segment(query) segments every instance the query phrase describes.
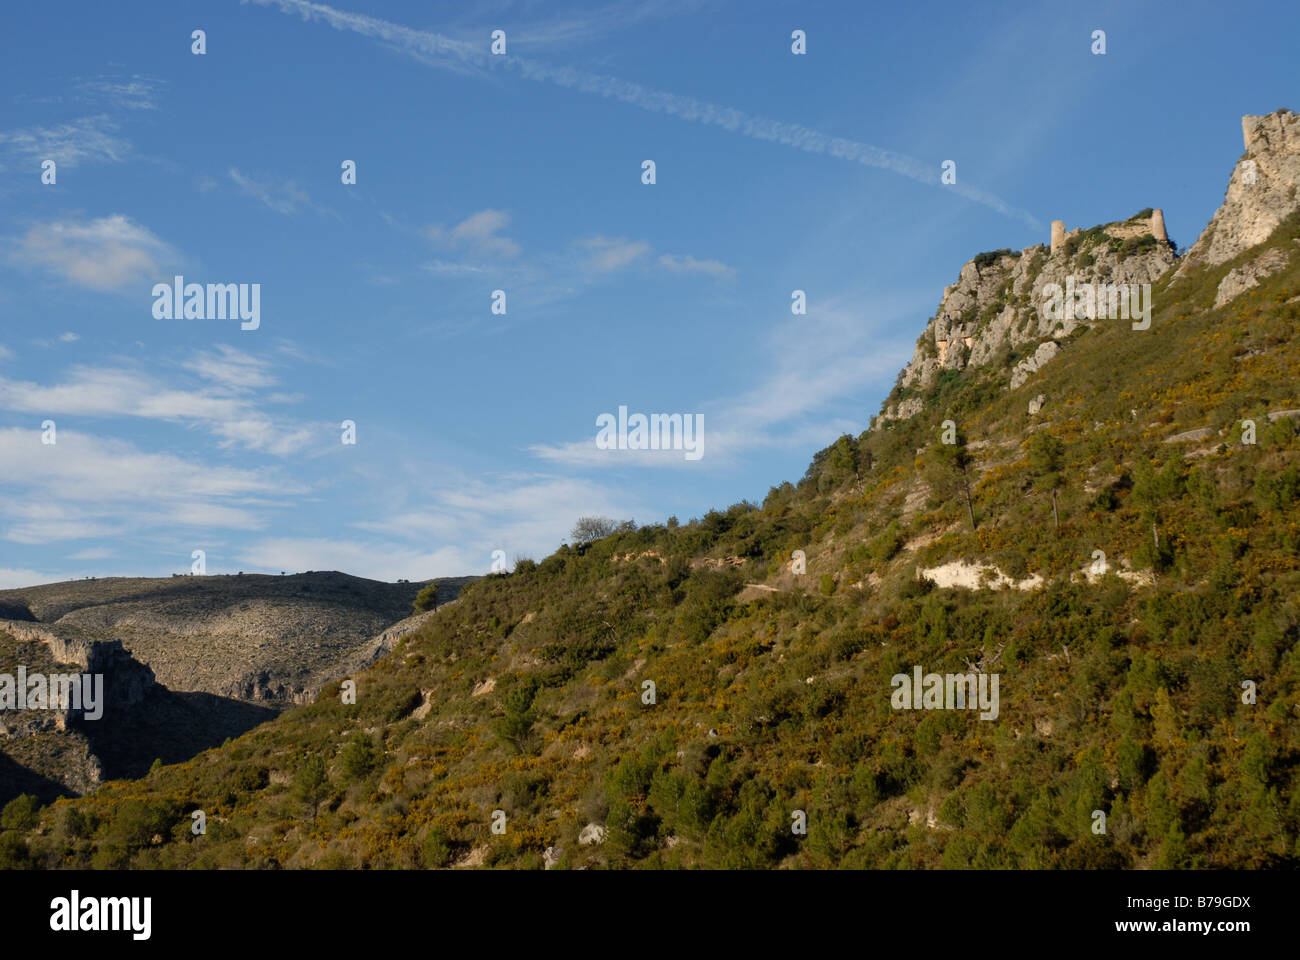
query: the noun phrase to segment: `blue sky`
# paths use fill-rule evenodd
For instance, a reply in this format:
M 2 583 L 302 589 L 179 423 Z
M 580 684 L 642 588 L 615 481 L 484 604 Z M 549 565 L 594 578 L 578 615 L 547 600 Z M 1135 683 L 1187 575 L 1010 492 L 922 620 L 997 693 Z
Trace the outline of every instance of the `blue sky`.
M 812 454 L 841 433 L 864 430 L 960 265 L 979 251 L 1044 242 L 1052 218 L 1083 227 L 1161 206 L 1172 238 L 1190 246 L 1218 205 L 1241 147 L 1240 115 L 1296 106 L 1296 4 L 889 4 L 651 0 L 609 3 L 344 1 L 53 3 L 0 13 L 0 587 L 93 575 L 161 575 L 189 570 L 192 550 L 205 550 L 208 572 L 337 569 L 386 580 L 487 572 L 494 550 L 540 558 L 556 547 L 580 514 L 682 521 L 800 478 Z M 704 456 L 689 461 L 678 451 L 596 450 L 596 418 L 623 405 L 633 412 L 704 415 Z M 152 287 L 179 274 L 194 283 L 260 283 L 260 327 L 245 332 L 237 320 L 154 318 Z M 490 55 L 491 31 L 505 30 L 506 55 Z M 791 315 L 794 289 L 807 291 L 807 315 Z M 807 55 L 791 54 L 792 30 L 806 31 Z M 956 162 L 957 185 L 938 182 L 944 160 Z M 356 445 L 341 443 L 341 421 L 356 421 Z M 341 183 L 342 161 L 356 161 L 356 185 Z M 1090 53 L 1095 29 L 1106 31 L 1106 55 Z M 193 30 L 206 31 L 206 54 L 191 53 Z M 656 162 L 656 183 L 642 184 L 642 161 Z M 56 183 L 40 182 L 45 159 L 56 161 Z M 490 310 L 496 289 L 506 291 L 505 315 Z M 43 421 L 55 421 L 56 443 L 42 444 Z

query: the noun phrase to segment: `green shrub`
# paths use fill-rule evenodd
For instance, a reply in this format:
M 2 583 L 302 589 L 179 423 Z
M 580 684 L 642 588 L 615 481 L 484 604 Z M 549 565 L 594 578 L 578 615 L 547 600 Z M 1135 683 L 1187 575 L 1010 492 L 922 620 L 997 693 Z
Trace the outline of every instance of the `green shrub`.
M 415 611 L 420 612 L 428 610 L 437 610 L 437 599 L 438 587 L 437 583 L 430 583 L 419 591 L 413 605 Z
M 379 752 L 372 737 L 358 731 L 350 739 L 339 753 L 339 765 L 345 782 L 356 782 L 364 779 L 375 770 L 379 759 Z
M 34 827 L 38 820 L 38 814 L 41 805 L 37 796 L 22 794 L 10 801 L 0 812 L 0 829 L 16 831 L 20 833 L 26 832 Z
M 452 855 L 452 848 L 450 839 L 445 829 L 439 825 L 435 824 L 426 831 L 421 846 L 422 863 L 426 868 L 435 869 L 446 866 Z

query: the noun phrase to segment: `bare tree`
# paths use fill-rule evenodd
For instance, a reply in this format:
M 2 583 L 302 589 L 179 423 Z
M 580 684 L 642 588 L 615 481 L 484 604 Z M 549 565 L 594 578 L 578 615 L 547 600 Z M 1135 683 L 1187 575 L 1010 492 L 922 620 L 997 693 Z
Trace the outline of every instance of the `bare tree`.
M 607 517 L 597 516 L 585 516 L 579 518 L 572 529 L 570 537 L 575 545 L 582 546 L 617 532 L 625 532 L 636 529 L 635 522 L 630 520 L 619 522 Z

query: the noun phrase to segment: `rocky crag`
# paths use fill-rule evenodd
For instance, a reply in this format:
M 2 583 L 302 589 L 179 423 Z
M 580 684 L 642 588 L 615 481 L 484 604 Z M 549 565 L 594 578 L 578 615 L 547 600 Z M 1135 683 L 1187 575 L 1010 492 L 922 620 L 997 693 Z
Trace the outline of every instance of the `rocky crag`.
M 1224 203 L 1194 245 L 1180 258 L 1166 234 L 1162 210 L 1148 208 L 1125 220 L 1066 232 L 1061 221 L 1054 222 L 1051 243 L 980 254 L 962 267 L 957 282 L 946 288 L 937 311 L 917 341 L 915 350 L 873 425 L 911 418 L 923 408 L 926 395 L 946 372 L 979 367 L 1005 379 L 1006 389 L 1018 389 L 1067 348 L 1071 335 L 1090 324 L 1114 320 L 1059 316 L 1049 309 L 1048 285 L 1155 284 L 1165 279 L 1175 280 L 1196 267 L 1220 265 L 1265 240 L 1286 217 L 1300 208 L 1300 117 L 1286 109 L 1264 116 L 1245 116 L 1242 122 L 1245 151 L 1233 170 Z M 1285 268 L 1290 254 L 1272 249 L 1230 272 L 1221 283 L 1216 308 L 1257 285 L 1259 279 Z

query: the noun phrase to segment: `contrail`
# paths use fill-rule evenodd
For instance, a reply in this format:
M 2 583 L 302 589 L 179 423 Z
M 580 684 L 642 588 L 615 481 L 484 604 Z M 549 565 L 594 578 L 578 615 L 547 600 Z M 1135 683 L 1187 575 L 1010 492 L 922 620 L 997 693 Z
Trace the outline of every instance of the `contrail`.
M 416 30 L 368 16 L 346 12 L 306 0 L 240 0 L 264 6 L 278 6 L 283 13 L 299 13 L 304 21 L 316 20 L 381 41 L 399 51 L 427 63 L 459 72 L 480 72 L 498 67 L 513 70 L 524 78 L 627 103 L 641 109 L 715 127 L 756 140 L 782 144 L 811 153 L 835 157 L 871 167 L 888 170 L 926 184 L 936 185 L 941 183 L 937 165 L 850 139 L 829 137 L 803 125 L 778 121 L 603 75 L 589 73 L 569 67 L 555 67 L 514 56 L 492 56 L 480 45 L 458 41 L 435 33 Z M 952 192 L 1037 228 L 1042 224 L 1029 212 L 1011 206 L 987 191 L 957 183 L 945 187 Z

